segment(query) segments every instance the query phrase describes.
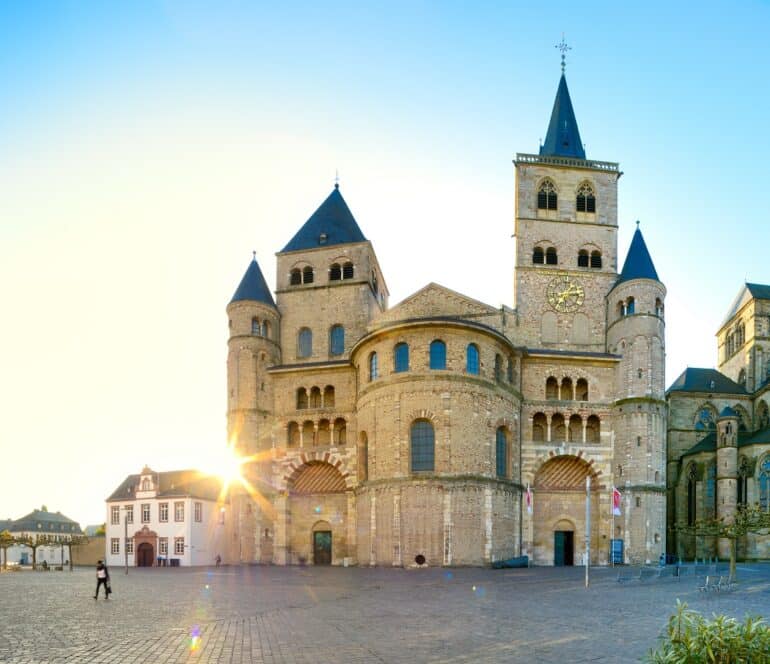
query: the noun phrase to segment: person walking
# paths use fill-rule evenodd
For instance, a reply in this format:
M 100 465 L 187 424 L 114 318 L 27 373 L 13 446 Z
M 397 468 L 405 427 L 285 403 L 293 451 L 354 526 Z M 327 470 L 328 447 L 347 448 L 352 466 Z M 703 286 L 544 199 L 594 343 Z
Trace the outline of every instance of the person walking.
M 105 599 L 109 599 L 109 595 L 111 591 L 109 573 L 106 564 L 101 560 L 99 560 L 96 568 L 97 584 L 94 599 L 98 599 L 99 590 L 102 585 L 104 586 Z

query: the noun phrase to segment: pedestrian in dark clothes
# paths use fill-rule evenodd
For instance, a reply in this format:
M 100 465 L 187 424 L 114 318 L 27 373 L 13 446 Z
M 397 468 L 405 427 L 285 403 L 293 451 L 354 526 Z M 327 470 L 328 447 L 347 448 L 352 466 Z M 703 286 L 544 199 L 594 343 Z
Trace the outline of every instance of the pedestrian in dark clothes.
M 109 595 L 111 591 L 109 573 L 107 567 L 102 560 L 99 560 L 96 568 L 97 584 L 94 599 L 98 599 L 99 590 L 102 585 L 104 586 L 105 599 L 109 599 Z

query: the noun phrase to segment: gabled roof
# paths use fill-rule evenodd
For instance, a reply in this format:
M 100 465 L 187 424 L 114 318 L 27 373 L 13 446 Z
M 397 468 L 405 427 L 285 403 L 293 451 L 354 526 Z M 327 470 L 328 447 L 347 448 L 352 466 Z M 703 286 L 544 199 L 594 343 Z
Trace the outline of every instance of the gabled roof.
M 539 154 L 543 156 L 559 156 L 586 159 L 585 152 L 581 141 L 577 123 L 564 74 L 562 74 L 559 84 L 545 141 L 540 148 Z
M 282 250 L 282 253 L 301 250 L 315 249 L 320 247 L 359 242 L 366 242 L 365 238 L 346 203 L 339 191 L 337 184 L 331 193 Z
M 658 281 L 658 276 L 641 232 L 638 227 L 635 232 L 621 273 L 617 280 L 616 284 L 635 279 L 650 279 Z
M 156 498 L 171 497 L 187 497 L 200 498 L 214 501 L 218 500 L 222 487 L 222 480 L 214 476 L 208 475 L 196 470 L 180 470 L 154 473 L 153 479 L 157 484 Z M 106 501 L 130 501 L 135 500 L 135 494 L 140 481 L 141 474 L 134 474 L 128 476 L 114 492 L 108 497 Z
M 693 368 L 687 367 L 668 389 L 667 393 L 676 391 L 683 392 L 699 392 L 746 395 L 747 393 L 745 389 L 715 369 Z
M 8 529 L 13 532 L 25 532 L 32 531 L 44 533 L 52 533 L 83 534 L 78 523 L 58 512 L 54 513 L 40 510 L 34 510 L 21 518 L 13 521 Z
M 275 307 L 275 303 L 255 257 L 254 257 L 247 269 L 230 302 L 243 301 L 255 301 L 265 303 Z
M 770 300 L 770 286 L 766 285 L 749 283 L 747 281 L 740 289 L 737 295 L 730 306 L 728 312 L 721 325 L 720 329 L 726 325 L 737 313 L 750 298 L 766 300 Z
M 759 431 L 753 432 L 738 431 L 738 447 L 741 448 L 756 444 L 766 444 L 770 443 L 770 427 Z M 716 433 L 712 431 L 692 447 L 681 455 L 686 456 L 696 454 L 703 452 L 712 452 L 716 451 Z
M 0 520 L 0 532 L 2 532 L 6 530 L 10 531 L 10 527 L 14 521 L 10 520 Z

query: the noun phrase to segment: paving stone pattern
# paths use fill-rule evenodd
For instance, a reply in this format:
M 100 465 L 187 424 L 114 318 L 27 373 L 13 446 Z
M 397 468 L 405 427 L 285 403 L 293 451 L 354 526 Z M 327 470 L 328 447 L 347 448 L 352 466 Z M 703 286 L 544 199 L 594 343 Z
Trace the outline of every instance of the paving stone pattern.
M 0 573 L 0 661 L 17 663 L 80 662 L 110 663 L 159 662 L 262 662 L 266 663 L 367 662 L 637 662 L 655 642 L 679 598 L 706 615 L 716 612 L 742 617 L 746 613 L 770 615 L 770 565 L 757 564 L 740 567 L 741 586 L 729 593 L 705 596 L 697 590 L 698 577 L 618 584 L 617 573 L 608 568 L 593 569 L 591 588 L 584 589 L 582 568 L 498 570 L 472 568 L 415 570 L 368 568 L 233 567 L 130 570 L 126 577 L 121 569 L 112 569 L 112 599 L 93 600 L 94 571 Z

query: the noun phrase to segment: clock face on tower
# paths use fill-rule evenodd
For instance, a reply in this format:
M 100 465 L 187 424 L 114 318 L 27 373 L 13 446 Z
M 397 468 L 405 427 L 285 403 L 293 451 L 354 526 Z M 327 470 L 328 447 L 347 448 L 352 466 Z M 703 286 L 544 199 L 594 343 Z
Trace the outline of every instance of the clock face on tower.
M 550 281 L 546 289 L 546 295 L 549 303 L 554 310 L 561 313 L 568 313 L 576 311 L 582 306 L 585 294 L 583 286 L 576 280 L 566 275 L 559 275 Z

